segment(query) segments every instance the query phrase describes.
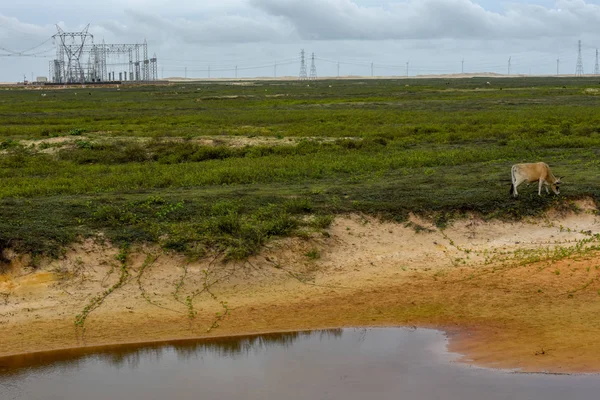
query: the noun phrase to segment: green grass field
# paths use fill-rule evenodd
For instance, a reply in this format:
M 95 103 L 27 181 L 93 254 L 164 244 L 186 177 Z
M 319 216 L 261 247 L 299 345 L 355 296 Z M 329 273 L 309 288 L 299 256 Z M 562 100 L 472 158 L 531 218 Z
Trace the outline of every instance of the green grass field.
M 358 211 L 403 221 L 411 211 L 429 216 L 441 225 L 467 212 L 476 212 L 487 218 L 516 218 L 537 214 L 551 206 L 569 207 L 569 200 L 586 196 L 599 200 L 598 169 L 600 165 L 600 78 L 474 78 L 470 79 L 340 80 L 311 82 L 183 83 L 160 86 L 134 86 L 31 90 L 0 88 L 0 247 L 40 255 L 59 255 L 63 246 L 81 238 L 101 235 L 119 245 L 147 242 L 198 256 L 217 251 L 230 258 L 243 258 L 256 252 L 270 237 L 318 232 L 329 224 L 335 214 Z M 561 196 L 537 196 L 537 187 L 521 188 L 517 201 L 509 196 L 511 164 L 541 160 L 548 162 L 557 176 L 564 176 Z

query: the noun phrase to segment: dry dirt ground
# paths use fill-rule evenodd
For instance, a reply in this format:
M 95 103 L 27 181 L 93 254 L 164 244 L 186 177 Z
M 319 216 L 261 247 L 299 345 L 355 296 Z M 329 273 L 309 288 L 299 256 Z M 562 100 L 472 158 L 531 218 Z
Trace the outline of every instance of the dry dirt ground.
M 161 138 L 162 141 L 175 142 L 184 142 L 197 145 L 206 146 L 225 146 L 231 148 L 239 148 L 247 146 L 293 146 L 302 141 L 314 141 L 323 143 L 346 139 L 353 140 L 360 140 L 360 138 L 352 137 L 329 138 L 313 137 L 291 138 L 280 139 L 276 137 L 266 136 L 200 136 L 189 140 L 178 137 Z M 74 148 L 79 141 L 90 141 L 96 143 L 101 143 L 109 138 L 113 143 L 116 141 L 147 143 L 151 141 L 151 138 L 143 137 L 130 137 L 108 136 L 112 133 L 108 131 L 101 132 L 91 132 L 86 136 L 62 136 L 50 138 L 33 140 L 17 140 L 18 144 L 43 153 L 52 154 L 62 150 Z M 245 126 L 241 126 L 240 129 L 254 129 L 251 127 Z M 8 150 L 1 150 L 0 154 L 6 154 Z
M 592 202 L 580 202 L 580 212 L 565 214 L 549 213 L 545 218 L 515 223 L 481 220 L 475 217 L 459 221 L 442 231 L 415 217 L 407 224 L 386 223 L 358 215 L 337 218 L 326 235 L 309 239 L 286 239 L 271 242 L 261 254 L 244 263 L 224 263 L 211 259 L 192 261 L 156 248 L 138 248 L 128 256 L 123 265 L 117 258 L 118 250 L 110 246 L 86 241 L 71 248 L 62 259 L 49 261 L 36 272 L 25 266 L 28 260 L 14 255 L 9 272 L 0 277 L 0 356 L 84 346 L 320 328 L 360 326 L 422 326 L 444 328 L 450 336 L 450 350 L 464 354 L 463 361 L 500 368 L 520 368 L 525 371 L 600 372 L 600 250 L 600 219 Z

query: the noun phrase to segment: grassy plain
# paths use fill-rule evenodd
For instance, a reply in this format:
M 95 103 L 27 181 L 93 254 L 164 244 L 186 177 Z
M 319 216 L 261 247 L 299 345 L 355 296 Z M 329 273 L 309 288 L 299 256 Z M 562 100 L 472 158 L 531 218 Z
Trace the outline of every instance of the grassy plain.
M 179 83 L 166 86 L 133 86 L 31 90 L 7 89 L 0 92 L 0 247 L 40 255 L 58 255 L 63 246 L 79 238 L 102 234 L 117 245 L 149 242 L 197 256 L 216 251 L 238 260 L 256 252 L 269 237 L 316 232 L 329 224 L 334 214 L 358 212 L 404 221 L 410 212 L 431 216 L 441 226 L 464 212 L 476 212 L 487 218 L 518 218 L 539 213 L 551 206 L 568 207 L 568 200 L 585 196 L 600 200 L 597 172 L 600 164 L 600 86 L 598 78 L 504 78 L 373 80 L 338 80 L 311 82 L 224 82 Z M 509 173 L 512 163 L 545 160 L 564 181 L 562 197 L 538 196 L 533 188 L 524 188 L 518 201 L 509 197 Z

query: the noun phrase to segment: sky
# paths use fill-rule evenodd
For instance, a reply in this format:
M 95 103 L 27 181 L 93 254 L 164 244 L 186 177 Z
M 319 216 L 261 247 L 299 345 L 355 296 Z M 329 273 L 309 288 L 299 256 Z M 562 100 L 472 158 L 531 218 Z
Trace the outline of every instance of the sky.
M 149 53 L 157 56 L 159 77 L 176 77 L 200 78 L 235 77 L 249 77 L 298 76 L 300 69 L 300 51 L 305 48 L 309 72 L 313 52 L 318 76 L 376 75 L 411 75 L 480 72 L 507 73 L 509 57 L 513 74 L 556 74 L 558 61 L 559 73 L 575 73 L 578 40 L 582 40 L 582 54 L 585 73 L 594 73 L 596 48 L 600 46 L 600 0 L 400 0 L 181 0 L 176 2 L 159 0 L 110 0 L 79 2 L 63 0 L 21 0 L 3 4 L 0 8 L 0 81 L 21 81 L 26 77 L 48 76 L 48 62 L 54 58 L 56 48 L 51 37 L 57 32 L 56 25 L 67 32 L 81 31 L 88 24 L 95 43 L 141 43 L 147 39 Z M 115 62 L 114 71 L 124 69 Z

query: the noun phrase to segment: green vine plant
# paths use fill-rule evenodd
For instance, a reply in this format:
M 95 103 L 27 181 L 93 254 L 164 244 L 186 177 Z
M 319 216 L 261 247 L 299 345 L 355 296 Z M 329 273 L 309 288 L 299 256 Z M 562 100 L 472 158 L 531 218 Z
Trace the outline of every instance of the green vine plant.
M 186 305 L 187 305 L 187 298 L 185 302 L 180 299 L 179 295 L 185 283 L 185 278 L 187 277 L 188 271 L 188 265 L 186 264 L 182 266 L 183 272 L 180 278 L 176 283 L 175 286 L 175 290 L 172 294 L 175 300 L 180 303 Z
M 485 265 L 495 264 L 496 266 L 491 270 L 485 270 L 477 274 L 476 277 L 481 277 L 485 275 L 499 271 L 504 271 L 540 262 L 548 262 L 553 263 L 568 258 L 582 257 L 591 253 L 600 251 L 600 234 L 592 234 L 587 237 L 579 240 L 571 240 L 560 243 L 571 244 L 576 243 L 572 246 L 562 246 L 558 245 L 532 249 L 518 249 L 513 251 L 503 252 L 499 252 L 488 258 L 486 257 Z M 457 281 L 462 281 L 467 279 L 461 279 Z
M 92 298 L 80 313 L 75 316 L 74 324 L 76 329 L 81 331 L 81 336 L 82 340 L 85 340 L 85 323 L 90 313 L 100 307 L 108 296 L 116 290 L 123 286 L 126 282 L 130 275 L 127 265 L 127 257 L 129 253 L 129 245 L 125 244 L 121 248 L 120 252 L 116 255 L 116 259 L 120 262 L 120 270 L 121 274 L 117 283 L 113 285 L 100 294 Z
M 194 300 L 199 296 L 206 293 L 214 300 L 220 303 L 224 310 L 225 311 L 216 313 L 216 318 L 207 330 L 209 332 L 218 327 L 225 316 L 230 315 L 230 309 L 228 306 L 226 301 L 220 301 L 216 295 L 212 292 L 211 288 L 215 285 L 230 278 L 236 271 L 235 267 L 228 273 L 211 281 L 211 271 L 208 269 L 202 269 L 203 277 L 202 288 L 196 290 L 186 297 L 185 301 L 185 305 L 187 309 L 187 314 L 191 330 L 192 328 L 192 322 L 198 313 L 193 304 Z
M 215 315 L 216 317 L 211 326 L 207 329 L 207 333 L 211 332 L 212 330 L 219 327 L 221 322 L 226 316 L 230 315 L 230 309 L 228 306 L 227 302 L 223 301 L 219 301 L 224 310 L 221 314 L 221 312 L 217 312 Z
M 141 294 L 144 299 L 151 305 L 165 310 L 180 313 L 182 312 L 162 305 L 158 303 L 151 299 L 144 287 L 142 281 L 143 276 L 146 271 L 151 268 L 158 259 L 162 253 L 152 253 L 147 255 L 147 256 L 139 270 L 136 280 Z

